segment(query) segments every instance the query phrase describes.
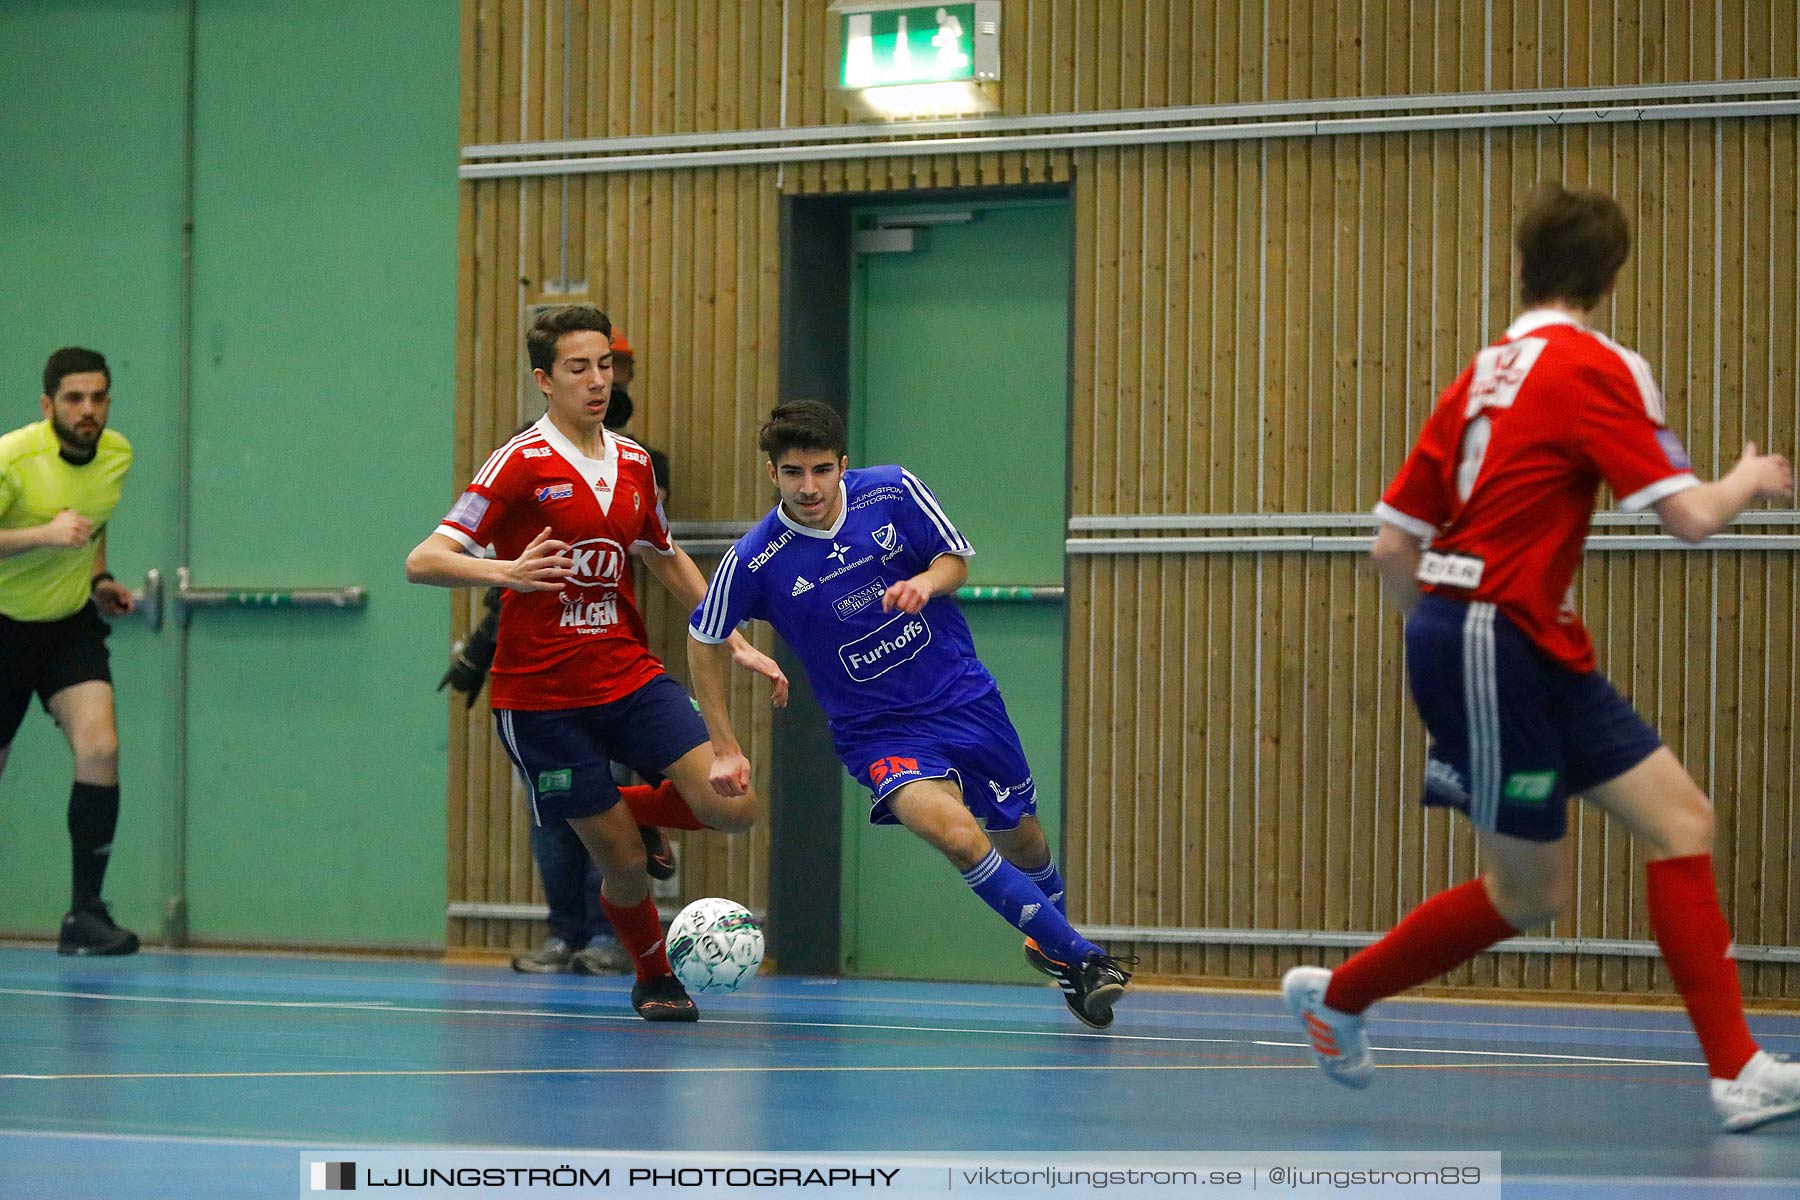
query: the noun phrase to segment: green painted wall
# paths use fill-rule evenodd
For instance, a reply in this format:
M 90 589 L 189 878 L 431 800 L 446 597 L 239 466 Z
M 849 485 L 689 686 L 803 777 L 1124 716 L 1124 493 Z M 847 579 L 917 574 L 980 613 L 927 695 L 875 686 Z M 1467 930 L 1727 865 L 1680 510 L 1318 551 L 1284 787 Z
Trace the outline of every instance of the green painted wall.
M 120 687 L 125 807 L 110 894 L 125 921 L 156 930 L 172 872 L 175 747 L 188 752 L 187 890 L 196 941 L 433 945 L 443 940 L 445 723 L 434 685 L 448 639 L 443 593 L 406 586 L 399 564 L 450 500 L 456 262 L 459 12 L 433 0 L 370 5 L 353 0 L 205 0 L 198 5 L 190 566 L 198 586 L 367 585 L 372 599 L 363 612 L 196 612 L 187 633 L 188 722 L 171 721 L 179 637 L 122 622 L 112 640 Z M 117 364 L 115 423 L 138 446 L 138 463 L 110 537 L 119 575 L 136 579 L 148 565 L 175 573 L 175 423 L 178 374 L 185 4 L 0 3 L 0 94 L 23 102 L 0 129 L 0 260 L 9 274 L 0 306 L 0 415 L 6 428 L 33 419 L 42 356 L 65 341 L 91 341 Z M 65 904 L 67 754 L 48 722 L 35 712 L 0 783 L 0 871 L 21 883 L 0 893 L 0 929 L 47 931 Z
M 899 462 L 922 477 L 978 552 L 969 564 L 971 584 L 1063 585 L 1066 508 L 1071 211 L 1066 202 L 976 205 L 976 221 L 929 227 L 913 253 L 857 256 L 852 269 L 851 451 L 853 465 Z M 941 855 L 898 826 L 869 827 L 866 791 L 845 776 L 842 958 L 846 973 L 887 977 L 1022 981 L 1040 979 L 1022 961 L 1019 938 L 972 894 Z M 964 604 L 979 654 L 997 679 L 1039 785 L 1039 814 L 1054 845 L 1061 831 L 1065 614 L 1062 605 Z
M 178 380 L 185 15 L 178 3 L 89 4 L 0 2 L 0 292 L 0 430 L 38 420 L 41 371 L 48 352 L 68 343 L 103 349 L 114 371 L 113 425 L 130 437 L 137 457 L 124 502 L 109 525 L 109 566 L 123 580 L 141 582 L 145 568 L 174 566 L 175 446 L 171 419 Z M 167 810 L 175 763 L 166 682 L 174 673 L 173 641 L 123 621 L 111 638 L 122 747 L 123 812 L 107 890 L 122 921 L 148 931 L 160 927 L 163 881 L 169 873 Z M 0 784 L 0 930 L 49 934 L 68 902 L 68 852 L 65 825 L 70 766 L 66 743 L 34 702 Z

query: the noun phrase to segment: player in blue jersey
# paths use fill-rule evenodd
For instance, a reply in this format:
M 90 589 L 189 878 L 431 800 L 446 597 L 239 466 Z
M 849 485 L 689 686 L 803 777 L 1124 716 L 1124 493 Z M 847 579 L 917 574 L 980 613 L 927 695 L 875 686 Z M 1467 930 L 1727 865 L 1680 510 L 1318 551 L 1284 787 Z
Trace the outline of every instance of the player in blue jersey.
M 739 796 L 749 787 L 750 767 L 731 727 L 726 704 L 727 639 L 745 618 L 768 620 L 801 658 L 846 769 L 872 793 L 871 824 L 902 824 L 945 855 L 982 900 L 1027 936 L 1026 959 L 1059 982 L 1072 1013 L 1093 1028 L 1107 1028 L 1130 976 L 1115 960 L 1072 928 L 1064 915 L 1064 887 L 1040 823 L 1031 773 L 994 679 L 977 657 L 968 626 L 952 597 L 967 578 L 966 558 L 974 553 L 922 482 L 897 465 L 847 470 L 845 427 L 837 413 L 819 402 L 802 401 L 777 408 L 759 435 L 781 503 L 724 556 L 690 625 L 691 680 L 715 750 L 711 781 L 721 796 Z

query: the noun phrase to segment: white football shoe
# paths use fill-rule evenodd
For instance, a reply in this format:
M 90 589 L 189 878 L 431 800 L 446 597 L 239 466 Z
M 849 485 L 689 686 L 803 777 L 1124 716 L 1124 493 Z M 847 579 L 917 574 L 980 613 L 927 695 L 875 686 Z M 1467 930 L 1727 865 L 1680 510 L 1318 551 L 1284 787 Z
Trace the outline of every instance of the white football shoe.
M 1758 1050 L 1734 1080 L 1712 1079 L 1710 1085 L 1712 1102 L 1721 1119 L 1722 1128 L 1729 1132 L 1744 1132 L 1774 1121 L 1800 1115 L 1800 1064 Z
M 1302 966 L 1288 970 L 1282 981 L 1283 998 L 1289 1010 L 1301 1023 L 1316 1063 L 1333 1082 L 1361 1090 L 1369 1085 L 1374 1067 L 1373 1056 L 1366 1038 L 1364 1017 L 1334 1010 L 1325 1004 L 1324 997 L 1333 972 L 1322 967 Z

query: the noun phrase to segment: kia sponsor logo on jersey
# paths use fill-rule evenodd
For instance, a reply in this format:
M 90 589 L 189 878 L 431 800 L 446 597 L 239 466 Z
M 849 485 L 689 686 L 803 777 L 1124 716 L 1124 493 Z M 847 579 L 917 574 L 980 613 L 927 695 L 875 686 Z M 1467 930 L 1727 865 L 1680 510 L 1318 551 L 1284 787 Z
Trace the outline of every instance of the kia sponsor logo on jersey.
M 859 682 L 867 682 L 913 659 L 931 642 L 931 630 L 923 616 L 901 613 L 875 631 L 840 647 L 838 652 L 841 663 L 850 677 Z
M 840 621 L 845 621 L 880 600 L 886 591 L 887 585 L 884 579 L 877 579 L 837 598 L 833 603 L 834 613 Z
M 750 571 L 754 573 L 776 555 L 794 536 L 792 530 L 786 530 L 777 538 L 768 543 L 765 548 L 750 559 L 747 565 Z
M 570 555 L 573 561 L 573 576 L 569 582 L 578 587 L 593 587 L 616 588 L 622 579 L 625 567 L 625 550 L 612 539 L 598 538 L 575 543 L 571 548 Z
M 571 499 L 573 495 L 573 485 L 567 482 L 563 482 L 539 487 L 535 489 L 535 498 L 540 503 L 546 503 L 551 501 Z

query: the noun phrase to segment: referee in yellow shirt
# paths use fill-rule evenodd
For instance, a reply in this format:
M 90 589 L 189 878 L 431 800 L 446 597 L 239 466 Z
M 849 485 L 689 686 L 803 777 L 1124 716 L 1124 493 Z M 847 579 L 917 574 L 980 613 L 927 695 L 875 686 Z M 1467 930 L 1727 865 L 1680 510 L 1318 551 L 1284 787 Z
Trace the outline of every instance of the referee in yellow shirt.
M 132 462 L 132 448 L 123 435 L 105 428 L 111 404 L 110 371 L 103 355 L 74 346 L 55 351 L 44 367 L 43 420 L 0 436 L 0 773 L 35 692 L 67 737 L 75 759 L 67 822 L 72 846 L 72 902 L 59 930 L 59 954 L 124 955 L 138 950 L 138 936 L 116 925 L 100 897 L 119 812 L 118 745 L 104 615 L 131 613 L 133 596 L 105 570 L 105 528 Z

